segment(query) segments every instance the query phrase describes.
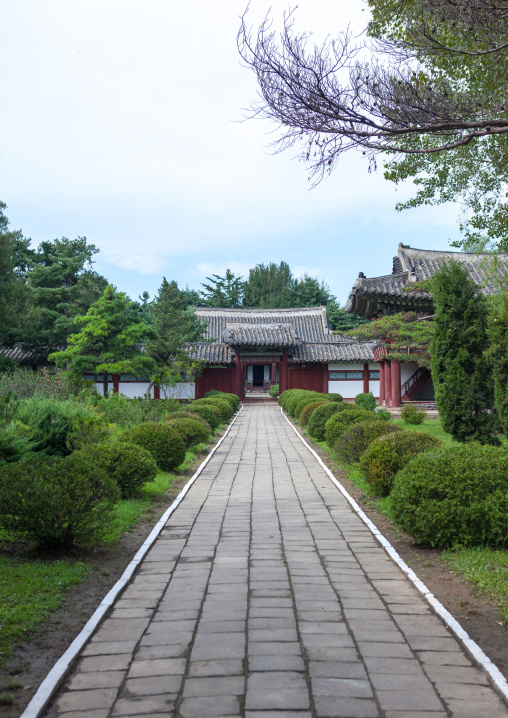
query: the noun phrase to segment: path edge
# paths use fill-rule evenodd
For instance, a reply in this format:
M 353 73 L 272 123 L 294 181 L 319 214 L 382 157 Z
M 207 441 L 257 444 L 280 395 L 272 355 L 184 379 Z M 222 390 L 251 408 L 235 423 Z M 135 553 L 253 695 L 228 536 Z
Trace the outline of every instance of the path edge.
M 137 568 L 156 540 L 170 517 L 182 501 L 187 493 L 227 436 L 243 408 L 243 403 L 223 435 L 206 457 L 178 495 L 161 517 L 124 571 L 122 575 L 106 595 L 80 632 L 62 655 L 53 666 L 22 713 L 20 718 L 38 718 L 46 707 L 56 691 L 71 669 L 79 653 L 99 626 L 114 603 L 120 593 L 131 581 Z
M 366 525 L 392 559 L 407 576 L 416 588 L 455 635 L 465 649 L 473 658 L 487 673 L 494 687 L 508 700 L 508 682 L 499 669 L 476 642 L 468 634 L 460 624 L 434 595 L 402 558 L 391 544 L 364 512 L 355 500 L 335 477 L 314 449 L 310 446 L 297 429 L 289 420 L 281 406 L 281 413 L 305 446 L 313 455 L 331 480 L 343 495 L 357 514 Z

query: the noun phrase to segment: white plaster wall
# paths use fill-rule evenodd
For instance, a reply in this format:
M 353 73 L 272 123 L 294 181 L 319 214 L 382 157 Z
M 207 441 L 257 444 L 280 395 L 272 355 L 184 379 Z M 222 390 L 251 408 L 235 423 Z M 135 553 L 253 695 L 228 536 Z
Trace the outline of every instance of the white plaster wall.
M 168 387 L 164 392 L 162 386 L 161 388 L 160 395 L 162 399 L 166 396 L 177 399 L 195 399 L 195 383 L 182 382 L 175 385 L 175 387 Z
M 271 365 L 264 365 L 264 380 L 269 382 L 270 378 Z
M 369 380 L 369 392 L 373 394 L 376 398 L 379 398 L 379 388 L 380 384 L 379 380 Z
M 364 363 L 329 363 L 327 368 L 331 371 L 357 371 L 362 370 L 363 372 L 364 367 Z
M 356 394 L 363 393 L 363 380 L 357 381 L 328 381 L 328 393 L 340 393 L 345 398 L 355 398 Z
M 401 362 L 401 385 L 408 379 L 416 372 L 418 368 L 418 363 L 414 362 L 409 363 Z
M 150 384 L 149 382 L 119 382 L 119 394 L 129 398 L 145 397 L 147 391 Z M 153 398 L 153 386 L 150 392 L 150 397 Z M 112 389 L 112 383 L 109 386 L 110 392 Z

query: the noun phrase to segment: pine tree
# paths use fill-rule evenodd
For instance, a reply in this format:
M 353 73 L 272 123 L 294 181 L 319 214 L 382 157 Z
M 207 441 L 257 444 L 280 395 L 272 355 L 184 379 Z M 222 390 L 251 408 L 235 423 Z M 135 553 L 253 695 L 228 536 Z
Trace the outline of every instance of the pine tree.
M 483 444 L 496 444 L 500 442 L 494 434 L 498 425 L 497 418 L 493 409 L 494 401 L 493 382 L 486 354 L 488 344 L 487 329 L 487 309 L 485 299 L 479 294 L 466 269 L 457 262 L 449 262 L 433 277 L 431 289 L 436 311 L 431 348 L 431 368 L 437 405 L 444 429 L 460 442 L 477 441 Z
M 19 230 L 10 230 L 8 220 L 4 213 L 6 205 L 0 201 L 0 344 L 11 344 L 22 339 L 22 329 L 26 324 L 32 309 L 31 298 L 24 277 L 26 269 L 25 259 L 30 252 L 29 248 L 30 239 L 25 239 Z
M 210 277 L 205 277 L 210 284 L 201 283 L 205 290 L 200 292 L 204 306 L 227 308 L 234 308 L 241 307 L 243 303 L 243 299 L 244 285 L 242 277 L 233 273 L 230 269 L 227 269 L 224 277 L 214 274 Z
M 489 332 L 490 345 L 489 356 L 492 368 L 494 381 L 495 407 L 504 434 L 508 437 L 508 354 L 507 350 L 508 344 L 508 296 L 503 293 L 495 302 L 489 317 Z
M 273 308 L 287 308 L 293 306 L 297 282 L 293 276 L 289 265 L 283 261 L 278 265 L 274 263 L 264 264 L 259 264 L 249 270 L 249 277 L 244 286 L 244 307 Z
M 108 285 L 99 299 L 93 303 L 85 315 L 74 317 L 74 325 L 83 327 L 78 333 L 69 336 L 67 349 L 50 355 L 49 360 L 54 361 L 57 366 L 67 366 L 70 374 L 78 380 L 86 372 L 92 372 L 103 375 L 104 396 L 107 394 L 108 374 L 131 374 L 139 377 L 147 374 L 155 369 L 155 361 L 143 353 L 141 342 L 154 334 L 154 330 L 141 320 L 139 313 L 133 310 L 133 304 L 123 292 L 116 292 L 112 286 Z

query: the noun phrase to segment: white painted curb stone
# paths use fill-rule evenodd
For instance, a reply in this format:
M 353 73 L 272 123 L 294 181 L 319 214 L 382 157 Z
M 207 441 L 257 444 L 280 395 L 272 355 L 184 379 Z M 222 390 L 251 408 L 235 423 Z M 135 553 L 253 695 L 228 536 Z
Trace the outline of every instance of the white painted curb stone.
M 81 631 L 64 653 L 54 665 L 19 718 L 37 718 L 48 704 L 54 693 L 70 670 L 76 658 L 102 621 L 120 593 L 130 581 L 140 563 L 154 543 L 171 515 L 176 509 L 228 434 L 243 408 L 243 404 L 226 431 L 201 464 L 171 505 L 162 516 L 125 570 L 121 577 L 110 590 Z
M 343 495 L 357 514 L 367 526 L 392 559 L 408 577 L 418 590 L 459 640 L 471 656 L 482 666 L 489 676 L 494 686 L 508 699 L 508 682 L 499 669 L 449 612 L 436 598 L 432 593 L 400 556 L 394 548 L 363 511 L 357 503 L 335 477 L 313 448 L 309 445 L 284 413 L 281 406 L 281 412 L 288 423 L 302 442 L 317 460 L 328 476 Z

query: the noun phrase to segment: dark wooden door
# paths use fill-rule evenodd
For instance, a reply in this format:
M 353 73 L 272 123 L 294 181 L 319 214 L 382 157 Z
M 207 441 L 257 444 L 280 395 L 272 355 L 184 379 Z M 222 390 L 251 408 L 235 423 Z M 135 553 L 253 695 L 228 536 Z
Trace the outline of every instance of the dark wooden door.
M 264 365 L 253 365 L 253 386 L 259 387 L 263 387 L 264 377 Z
M 323 367 L 319 364 L 318 366 L 296 367 L 289 367 L 289 389 L 303 389 L 312 391 L 323 392 Z
M 206 368 L 203 372 L 201 379 L 201 392 L 203 396 L 208 391 L 213 389 L 229 393 L 233 393 L 233 369 L 229 368 Z

